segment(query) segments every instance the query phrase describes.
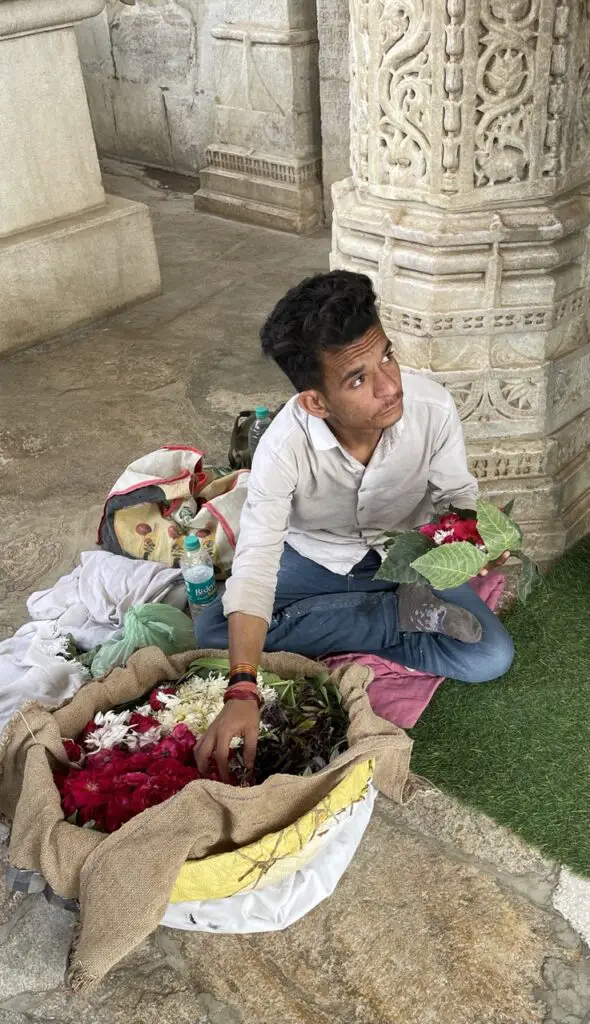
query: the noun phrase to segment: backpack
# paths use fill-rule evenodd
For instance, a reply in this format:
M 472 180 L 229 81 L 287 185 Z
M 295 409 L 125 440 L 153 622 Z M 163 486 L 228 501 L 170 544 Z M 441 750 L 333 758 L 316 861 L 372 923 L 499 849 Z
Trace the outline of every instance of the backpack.
M 232 470 L 245 469 L 251 469 L 251 457 L 248 442 L 248 434 L 251 426 L 255 420 L 255 412 L 246 410 L 239 413 L 234 423 L 231 435 L 228 456 L 228 463 Z M 278 409 L 270 412 L 271 422 L 284 406 L 280 405 Z

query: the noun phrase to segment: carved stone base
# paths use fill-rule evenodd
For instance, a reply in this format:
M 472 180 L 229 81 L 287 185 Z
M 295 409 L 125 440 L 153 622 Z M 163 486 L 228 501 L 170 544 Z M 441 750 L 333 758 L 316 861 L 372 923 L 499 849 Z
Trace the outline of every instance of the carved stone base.
M 320 227 L 322 204 L 320 178 L 320 162 L 316 159 L 309 161 L 284 160 L 230 147 L 210 146 L 207 152 L 207 165 L 200 173 L 201 188 L 195 194 L 195 207 L 209 212 L 264 226 L 306 235 Z
M 107 315 L 132 303 L 152 297 L 160 292 L 160 274 L 148 207 L 142 204 L 109 195 L 100 208 L 0 239 L 0 274 L 3 284 L 0 296 L 0 352 L 21 348 L 52 337 L 83 322 Z
M 480 480 L 482 491 L 500 504 L 513 497 L 517 500 L 516 515 L 525 528 L 530 553 L 547 561 L 580 536 L 588 522 L 590 503 L 590 352 L 588 325 L 588 278 L 587 233 L 590 216 L 590 203 L 586 195 L 576 194 L 532 204 L 459 213 L 430 206 L 375 198 L 346 181 L 334 186 L 333 243 L 331 265 L 369 274 L 379 295 L 382 322 L 402 365 L 432 375 L 452 392 L 462 420 L 473 472 Z

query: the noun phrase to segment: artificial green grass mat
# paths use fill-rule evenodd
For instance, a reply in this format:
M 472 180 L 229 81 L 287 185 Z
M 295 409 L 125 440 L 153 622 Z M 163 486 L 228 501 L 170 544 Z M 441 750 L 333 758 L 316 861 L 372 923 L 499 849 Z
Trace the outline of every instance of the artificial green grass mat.
M 561 559 L 524 606 L 511 608 L 504 621 L 515 642 L 516 658 L 510 671 L 502 680 L 476 685 L 445 681 L 411 734 L 414 739 L 412 769 L 435 783 L 440 789 L 481 810 L 539 848 L 546 855 L 568 865 L 577 872 L 590 876 L 590 537 L 586 538 Z

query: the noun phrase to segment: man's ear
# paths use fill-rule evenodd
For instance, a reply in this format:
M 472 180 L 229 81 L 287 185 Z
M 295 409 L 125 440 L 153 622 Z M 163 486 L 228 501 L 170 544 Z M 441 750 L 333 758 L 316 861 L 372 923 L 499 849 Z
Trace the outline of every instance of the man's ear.
M 307 390 L 300 393 L 298 401 L 301 407 L 309 414 L 318 418 L 326 419 L 329 415 L 325 400 L 319 391 L 315 390 Z

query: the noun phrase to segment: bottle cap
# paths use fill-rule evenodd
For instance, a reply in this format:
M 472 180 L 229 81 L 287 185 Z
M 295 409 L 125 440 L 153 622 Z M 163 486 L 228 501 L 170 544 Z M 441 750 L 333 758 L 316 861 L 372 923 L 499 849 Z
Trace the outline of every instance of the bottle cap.
M 184 544 L 185 550 L 190 551 L 196 551 L 200 549 L 201 545 L 199 538 L 195 534 L 191 534 L 186 536 Z
M 270 414 L 269 408 L 264 406 L 260 406 L 255 408 L 255 414 L 257 419 L 261 419 L 268 418 Z

